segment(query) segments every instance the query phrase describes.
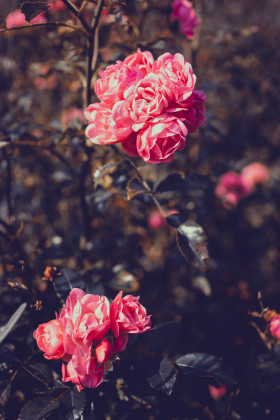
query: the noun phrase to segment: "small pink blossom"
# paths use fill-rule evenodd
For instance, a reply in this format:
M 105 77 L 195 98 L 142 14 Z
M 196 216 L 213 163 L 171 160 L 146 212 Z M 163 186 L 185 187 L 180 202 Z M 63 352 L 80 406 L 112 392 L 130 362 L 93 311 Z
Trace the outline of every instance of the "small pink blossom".
M 240 175 L 234 172 L 227 172 L 219 178 L 215 191 L 216 196 L 222 199 L 224 207 L 229 208 L 235 207 L 238 203 L 244 196 L 248 195 L 249 191 L 242 179 Z
M 255 188 L 256 184 L 266 182 L 269 178 L 269 172 L 268 168 L 264 165 L 258 162 L 255 162 L 248 165 L 242 170 L 241 175 L 243 182 L 249 190 L 253 191 Z
M 209 392 L 211 396 L 215 401 L 219 401 L 221 397 L 225 395 L 227 391 L 226 387 L 224 386 L 217 387 L 210 385 L 208 385 Z
M 279 340 L 280 340 L 280 316 L 277 316 L 273 317 L 270 323 L 270 330 L 271 334 Z
M 170 17 L 172 21 L 178 19 L 180 26 L 180 30 L 186 35 L 188 39 L 192 39 L 194 35 L 194 29 L 200 22 L 196 15 L 191 2 L 187 0 L 173 0 L 172 7 L 173 11 Z
M 170 162 L 173 158 L 176 150 L 182 150 L 185 146 L 186 140 L 186 136 L 188 132 L 186 126 L 177 118 L 167 114 L 162 114 L 160 116 L 148 121 L 142 130 L 138 134 L 136 143 L 138 152 L 146 163 L 155 163 Z
M 38 347 L 44 352 L 44 357 L 47 359 L 58 359 L 64 356 L 65 352 L 63 344 L 63 336 L 64 330 L 63 325 L 61 321 L 55 319 L 43 324 L 39 325 L 39 327 L 34 331 L 33 336 L 37 342 Z
M 24 26 L 29 24 L 26 20 L 24 14 L 18 9 L 13 12 L 9 13 L 7 17 L 6 18 L 6 25 L 8 29 L 10 28 Z M 32 19 L 31 23 L 34 24 L 46 23 L 46 19 L 43 12 Z
M 148 316 L 146 310 L 139 302 L 139 297 L 133 297 L 132 295 L 128 295 L 122 298 L 122 292 L 119 292 L 115 299 L 111 304 L 110 310 L 111 326 L 111 330 L 117 338 L 121 332 L 126 333 L 131 333 L 138 334 L 151 329 L 151 323 L 150 316 Z
M 148 51 L 141 52 L 139 48 L 136 53 L 132 54 L 125 58 L 123 62 L 123 64 L 127 65 L 130 69 L 135 70 L 142 73 L 145 77 L 149 72 L 150 74 L 154 60 L 152 53 Z

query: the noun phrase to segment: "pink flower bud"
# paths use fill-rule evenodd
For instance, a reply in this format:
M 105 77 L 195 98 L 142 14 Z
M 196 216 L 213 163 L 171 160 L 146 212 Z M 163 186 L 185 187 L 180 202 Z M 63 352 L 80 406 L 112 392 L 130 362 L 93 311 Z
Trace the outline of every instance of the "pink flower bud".
M 217 401 L 223 396 L 226 394 L 227 390 L 225 386 L 216 387 L 211 385 L 208 385 L 209 392 L 212 398 Z
M 279 340 L 280 340 L 280 316 L 277 316 L 273 317 L 270 323 L 270 330 L 271 334 Z
M 58 359 L 62 357 L 65 353 L 63 342 L 63 336 L 64 330 L 62 322 L 58 319 L 52 320 L 47 323 L 42 324 L 34 331 L 33 336 L 36 341 L 39 348 L 44 352 L 45 352 L 44 357 L 47 359 Z
M 250 164 L 243 169 L 241 173 L 241 177 L 244 184 L 248 190 L 253 191 L 255 188 L 256 184 L 266 182 L 269 178 L 269 171 L 267 167 L 260 163 L 256 162 Z

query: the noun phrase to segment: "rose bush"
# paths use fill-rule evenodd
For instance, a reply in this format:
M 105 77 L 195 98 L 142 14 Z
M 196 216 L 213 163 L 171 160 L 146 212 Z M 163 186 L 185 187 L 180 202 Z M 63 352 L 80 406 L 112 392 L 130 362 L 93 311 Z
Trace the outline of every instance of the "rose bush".
M 122 292 L 119 293 L 111 304 L 105 296 L 87 294 L 80 289 L 73 288 L 66 301 L 66 305 L 57 318 L 39 326 L 33 334 L 38 346 L 44 353 L 46 359 L 61 359 L 65 362 L 62 366 L 62 380 L 74 383 L 80 392 L 84 387 L 97 387 L 103 380 L 105 372 L 111 367 L 117 353 L 124 349 L 128 341 L 128 333 L 138 334 L 151 329 L 151 321 L 144 308 L 139 302 L 139 298 L 129 295 L 122 298 Z
M 147 163 L 158 163 L 172 161 L 176 150 L 182 150 L 185 146 L 187 132 L 194 132 L 197 128 L 205 123 L 205 94 L 201 91 L 194 90 L 196 77 L 193 73 L 191 65 L 185 61 L 183 55 L 166 53 L 154 61 L 152 54 L 147 51 L 143 52 L 139 50 L 134 54 L 128 56 L 123 62 L 119 61 L 99 73 L 100 78 L 94 84 L 95 91 L 101 102 L 89 105 L 85 110 L 85 115 L 89 123 L 85 133 L 93 143 L 103 145 L 121 142 L 125 152 L 133 156 L 139 156 Z

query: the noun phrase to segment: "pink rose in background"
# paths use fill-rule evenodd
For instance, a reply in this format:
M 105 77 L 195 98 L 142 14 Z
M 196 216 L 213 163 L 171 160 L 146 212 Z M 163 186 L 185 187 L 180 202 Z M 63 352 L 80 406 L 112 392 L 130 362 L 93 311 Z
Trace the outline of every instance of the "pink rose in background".
M 280 340 L 280 316 L 277 316 L 273 317 L 270 323 L 270 330 L 271 334 L 279 340 Z
M 180 26 L 180 30 L 188 37 L 186 38 L 192 39 L 194 35 L 194 29 L 200 22 L 196 15 L 196 14 L 193 8 L 192 3 L 187 0 L 173 0 L 172 7 L 173 11 L 170 17 L 172 21 L 178 19 Z
M 73 120 L 76 119 L 82 123 L 83 123 L 85 118 L 84 111 L 80 108 L 74 106 L 69 108 L 68 109 L 63 111 L 61 115 L 61 120 L 65 127 L 68 127 Z
M 38 346 L 44 352 L 44 357 L 47 359 L 58 359 L 64 356 L 65 353 L 63 345 L 63 336 L 64 330 L 63 325 L 61 321 L 57 319 L 58 320 L 52 320 L 47 323 L 42 324 L 34 331 L 33 336 L 37 342 Z
M 264 165 L 260 163 L 256 162 L 255 162 L 253 163 L 252 163 L 247 166 L 242 170 L 241 175 L 243 182 L 249 190 L 254 190 L 256 185 L 257 184 L 266 182 L 269 178 L 269 172 L 268 168 Z
M 70 381 L 76 385 L 79 391 L 86 387 L 95 388 L 103 381 L 105 372 L 112 367 L 112 363 L 118 358 L 116 354 L 124 349 L 127 344 L 129 333 L 142 333 L 151 328 L 150 316 L 147 315 L 146 310 L 138 301 L 140 299 L 129 295 L 123 298 L 121 291 L 110 306 L 106 296 L 87 294 L 81 289 L 73 288 L 66 300 L 66 305 L 56 319 L 40 325 L 33 334 L 40 349 L 45 352 L 44 357 L 48 359 L 62 359 L 64 363 L 62 367 L 62 380 L 66 382 Z
M 210 385 L 208 385 L 209 393 L 211 396 L 215 401 L 219 401 L 221 397 L 225 395 L 227 391 L 226 387 L 224 386 L 217 387 Z
M 229 208 L 236 206 L 240 199 L 247 195 L 248 195 L 249 191 L 246 187 L 240 175 L 234 172 L 227 172 L 219 178 L 218 183 L 215 190 L 216 196 L 222 199 L 224 207 Z
M 163 114 L 149 121 L 139 133 L 137 137 L 137 149 L 139 154 L 146 163 L 155 163 L 170 162 L 173 158 L 176 150 L 181 150 L 185 147 L 186 137 L 188 132 L 186 126 L 177 118 L 167 114 Z
M 18 9 L 13 12 L 9 13 L 7 17 L 6 18 L 6 25 L 8 29 L 10 28 L 24 26 L 29 24 L 26 20 L 24 14 Z M 33 19 L 32 19 L 31 23 L 34 24 L 46 23 L 46 19 L 44 13 L 41 13 Z
M 132 295 L 128 295 L 122 298 L 122 292 L 119 293 L 111 304 L 110 310 L 111 324 L 111 330 L 117 338 L 121 332 L 138 334 L 151 329 L 151 323 L 150 316 L 148 316 L 146 310 L 139 302 L 139 297 L 133 297 Z
M 255 190 L 256 184 L 266 182 L 269 178 L 269 171 L 267 167 L 260 163 L 256 162 L 248 165 L 242 170 L 241 175 L 234 172 L 228 172 L 221 176 L 218 181 L 215 191 L 216 196 L 222 199 L 224 207 L 229 208 L 236 206 L 241 199 L 251 194 Z

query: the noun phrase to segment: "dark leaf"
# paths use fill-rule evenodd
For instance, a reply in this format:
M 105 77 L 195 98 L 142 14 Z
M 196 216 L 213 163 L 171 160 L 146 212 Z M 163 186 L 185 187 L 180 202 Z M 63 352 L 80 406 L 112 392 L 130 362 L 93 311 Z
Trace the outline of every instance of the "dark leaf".
M 64 268 L 60 270 L 61 274 L 61 276 L 56 277 L 53 283 L 56 292 L 59 298 L 64 302 L 65 302 L 71 290 L 71 289 L 75 288 L 84 289 L 85 285 L 82 276 L 78 273 L 74 271 L 67 268 Z
M 216 356 L 205 353 L 190 353 L 179 357 L 176 361 L 176 363 L 180 369 L 183 374 L 192 377 L 208 377 L 216 379 L 224 385 L 236 385 L 236 381 L 233 373 L 231 368 L 218 358 Z
M 147 374 L 147 379 L 152 388 L 165 394 L 169 396 L 171 395 L 174 385 L 176 381 L 176 371 L 173 366 L 168 359 L 164 358 L 162 359 L 156 358 L 151 359 L 147 359 L 145 366 Z
M 182 216 L 179 214 L 173 214 L 171 215 L 166 217 L 166 222 L 172 227 L 177 228 L 181 225 L 182 221 Z
M 41 396 L 43 397 L 38 397 L 27 402 L 21 410 L 19 415 L 18 420 L 40 420 L 44 418 L 54 412 L 60 407 L 59 400 L 50 396 Z
M 88 294 L 92 294 L 102 296 L 105 294 L 105 289 L 104 285 L 100 282 L 95 283 L 91 282 L 88 282 L 86 285 L 86 293 Z
M 22 303 L 14 313 L 6 324 L 0 327 L 0 343 L 5 339 L 7 335 L 11 332 L 15 325 L 21 317 L 27 305 L 27 303 Z
M 76 387 L 75 385 L 69 392 L 65 393 L 63 393 L 62 397 L 60 399 L 60 403 L 63 411 L 63 415 L 65 420 L 72 420 L 79 419 L 81 415 L 83 412 L 86 402 L 86 396 L 85 392 L 79 392 Z
M 34 19 L 36 16 L 45 11 L 52 5 L 49 1 L 38 1 L 34 2 L 30 1 L 27 1 L 22 4 L 21 8 L 21 12 L 25 15 L 25 19 L 30 23 L 32 19 Z
M 189 220 L 181 224 L 177 229 L 177 241 L 179 249 L 182 254 L 190 264 L 199 269 L 206 272 L 207 267 L 204 261 L 209 258 L 208 253 L 207 242 L 207 238 L 203 229 L 201 226 L 190 220 Z
M 51 388 L 53 384 L 53 376 L 52 369 L 46 365 L 42 363 L 38 363 L 36 362 L 34 363 L 30 363 L 23 366 L 24 369 L 45 386 L 49 388 Z
M 163 351 L 167 349 L 169 345 L 177 335 L 181 328 L 181 324 L 175 321 L 169 321 L 167 322 L 161 323 L 155 326 L 151 333 L 150 343 L 150 347 L 152 351 Z
M 6 381 L 1 381 L 0 386 L 0 405 L 4 406 L 8 400 L 10 395 L 12 382 L 9 380 L 4 380 Z
M 274 389 L 279 389 L 280 385 L 280 357 L 272 352 L 268 354 L 260 355 L 258 358 L 258 370 L 259 374 L 258 376 L 258 380 L 261 390 L 265 395 L 269 395 Z
M 127 196 L 127 200 L 131 200 L 132 199 L 135 197 L 145 195 L 153 195 L 153 193 L 147 189 L 135 178 L 131 178 L 128 183 L 126 188 Z
M 176 191 L 185 189 L 187 186 L 188 182 L 185 178 L 185 176 L 182 172 L 178 173 L 172 173 L 167 176 L 164 180 L 160 182 L 156 188 L 156 192 Z
M 6 20 L 4 18 L 0 18 L 0 29 L 6 29 Z

